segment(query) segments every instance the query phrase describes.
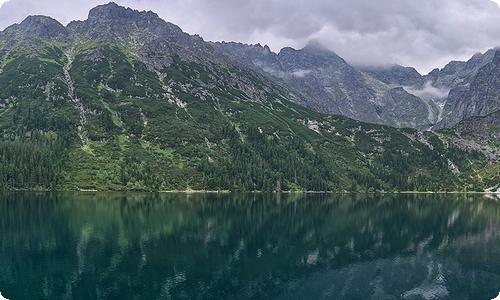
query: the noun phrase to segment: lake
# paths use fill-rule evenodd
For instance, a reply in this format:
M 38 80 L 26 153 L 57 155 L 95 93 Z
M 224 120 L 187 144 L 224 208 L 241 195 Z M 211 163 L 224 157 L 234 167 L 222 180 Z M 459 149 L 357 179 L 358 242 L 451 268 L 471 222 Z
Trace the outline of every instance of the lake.
M 194 194 L 71 193 L 2 193 L 0 199 L 0 293 L 8 299 L 367 299 L 493 299 L 500 293 L 500 202 L 495 196 L 473 195 L 408 195 Z

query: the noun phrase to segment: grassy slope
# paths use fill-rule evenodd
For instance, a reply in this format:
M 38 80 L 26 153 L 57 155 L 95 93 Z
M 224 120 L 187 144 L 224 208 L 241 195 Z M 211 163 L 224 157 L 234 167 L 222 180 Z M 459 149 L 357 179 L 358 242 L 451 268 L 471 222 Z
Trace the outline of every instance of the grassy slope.
M 40 188 L 119 190 L 226 189 L 231 190 L 348 190 L 365 191 L 386 190 L 479 190 L 484 188 L 474 176 L 473 171 L 484 166 L 484 160 L 476 153 L 468 153 L 450 145 L 442 135 L 427 133 L 418 141 L 416 132 L 362 123 L 342 117 L 322 115 L 293 104 L 264 84 L 258 76 L 249 71 L 212 63 L 194 63 L 175 56 L 173 65 L 162 70 L 150 70 L 123 47 L 107 44 L 91 43 L 78 46 L 70 55 L 73 60 L 69 70 L 75 95 L 84 106 L 84 130 L 90 141 L 84 145 L 77 135 L 81 114 L 74 103 L 68 99 L 69 85 L 64 76 L 63 67 L 67 62 L 65 52 L 69 49 L 59 45 L 47 44 L 42 56 L 33 58 L 4 52 L 0 58 L 3 68 L 0 78 L 0 124 L 4 144 L 23 139 L 35 131 L 56 140 L 53 151 L 62 153 L 55 158 L 62 171 L 56 171 L 57 184 L 32 183 Z M 453 174 L 449 168 L 449 160 L 459 167 L 461 174 Z M 247 96 L 251 90 L 260 92 L 258 99 Z M 33 185 L 20 186 L 28 189 Z

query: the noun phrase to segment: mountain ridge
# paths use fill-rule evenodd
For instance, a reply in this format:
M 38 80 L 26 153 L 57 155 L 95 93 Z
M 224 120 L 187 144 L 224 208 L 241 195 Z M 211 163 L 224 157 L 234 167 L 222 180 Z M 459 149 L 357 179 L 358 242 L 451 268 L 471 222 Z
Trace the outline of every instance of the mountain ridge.
M 452 61 L 441 69 L 436 69 L 425 75 L 421 75 L 413 68 L 394 65 L 383 67 L 352 67 L 344 59 L 314 40 L 300 50 L 286 47 L 275 53 L 266 46 L 226 42 L 205 42 L 200 36 L 186 34 L 177 26 L 161 19 L 156 13 L 149 11 L 139 11 L 119 6 L 114 1 L 108 4 L 100 5 L 90 10 L 88 19 L 83 21 L 72 21 L 65 27 L 53 19 L 44 20 L 42 16 L 31 16 L 18 25 L 29 30 L 40 30 L 34 35 L 43 38 L 63 39 L 75 34 L 91 40 L 111 41 L 119 39 L 123 42 L 128 39 L 126 47 L 135 48 L 142 41 L 142 51 L 160 53 L 179 52 L 197 59 L 203 59 L 209 55 L 211 60 L 227 61 L 231 60 L 238 64 L 242 63 L 265 75 L 269 75 L 293 91 L 288 93 L 288 97 L 298 104 L 324 113 L 339 114 L 362 121 L 399 127 L 412 127 L 422 130 L 450 127 L 468 116 L 481 115 L 492 110 L 475 111 L 476 104 L 457 104 L 471 101 L 466 94 L 479 69 L 493 59 L 495 49 L 491 49 L 483 54 L 478 53 L 466 62 Z M 150 69 L 171 63 L 167 56 L 157 55 L 164 58 L 156 61 L 150 61 Z M 13 25 L 3 31 L 12 35 Z M 141 53 L 144 59 L 151 58 L 145 53 Z M 38 29 L 35 24 L 27 25 L 37 19 Z M 169 41 L 181 41 L 178 45 Z M 466 105 L 470 112 L 464 112 Z M 30 40 L 24 37 L 20 40 Z
M 204 42 L 201 37 L 190 35 L 162 20 L 154 13 L 134 11 L 112 4 L 95 7 L 90 19 L 71 23 L 61 32 L 50 30 L 47 39 L 40 35 L 36 43 L 16 43 L 15 33 L 37 32 L 30 25 L 48 23 L 50 28 L 62 28 L 52 20 L 36 17 L 0 33 L 0 188 L 5 189 L 190 190 L 275 191 L 437 191 L 441 190 L 474 191 L 497 187 L 497 183 L 483 180 L 479 172 L 492 165 L 492 159 L 479 151 L 482 141 L 475 141 L 473 137 L 461 137 L 454 132 L 419 132 L 414 129 L 400 129 L 357 121 L 343 116 L 328 115 L 305 108 L 314 104 L 311 90 L 290 87 L 285 83 L 295 81 L 307 87 L 330 84 L 337 97 L 346 101 L 337 105 L 340 112 L 346 103 L 357 109 L 361 107 L 363 98 L 355 95 L 376 95 L 377 90 L 391 95 L 378 112 L 375 105 L 366 106 L 367 111 L 414 118 L 411 108 L 398 112 L 395 103 L 427 105 L 400 86 L 388 84 L 362 73 L 331 52 L 310 47 L 305 50 L 284 49 L 280 54 L 273 54 L 268 47 Z M 321 72 L 321 66 L 338 72 L 339 82 L 327 81 L 327 74 Z M 262 69 L 275 65 L 279 76 L 272 76 Z M 241 50 L 248 52 L 246 64 L 236 59 Z M 371 80 L 381 87 L 370 91 L 364 83 Z M 233 54 L 222 52 L 221 47 L 232 48 Z M 347 89 L 354 84 L 358 87 L 354 93 Z M 333 62 L 342 68 L 337 69 L 327 62 Z

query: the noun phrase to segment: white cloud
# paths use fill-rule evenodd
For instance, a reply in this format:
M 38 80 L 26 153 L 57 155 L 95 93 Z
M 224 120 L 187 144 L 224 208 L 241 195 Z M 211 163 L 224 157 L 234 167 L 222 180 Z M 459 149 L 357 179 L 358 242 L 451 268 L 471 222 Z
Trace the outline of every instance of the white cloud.
M 0 300 L 9 300 L 5 298 L 4 298 L 0 292 Z
M 430 81 L 427 81 L 423 88 L 419 89 L 417 89 L 413 87 L 404 87 L 405 91 L 416 96 L 423 99 L 443 99 L 447 97 L 450 90 L 450 89 L 446 88 L 442 88 L 434 87 Z
M 491 300 L 500 300 L 500 292 L 499 295 L 495 298 Z
M 292 73 L 293 76 L 301 78 L 305 76 L 310 73 L 311 73 L 311 70 L 305 70 L 299 69 L 301 70 L 297 70 Z

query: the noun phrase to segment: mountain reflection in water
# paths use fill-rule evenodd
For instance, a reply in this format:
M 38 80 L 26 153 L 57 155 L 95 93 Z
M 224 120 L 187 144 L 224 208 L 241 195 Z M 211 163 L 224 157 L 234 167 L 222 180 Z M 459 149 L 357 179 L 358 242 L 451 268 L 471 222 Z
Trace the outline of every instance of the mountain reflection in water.
M 0 199 L 0 291 L 5 298 L 12 299 L 493 299 L 500 291 L 500 205 L 497 200 L 478 195 L 403 195 L 203 194 L 33 193 L 4 193 Z

